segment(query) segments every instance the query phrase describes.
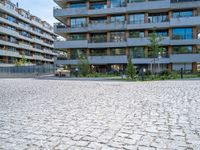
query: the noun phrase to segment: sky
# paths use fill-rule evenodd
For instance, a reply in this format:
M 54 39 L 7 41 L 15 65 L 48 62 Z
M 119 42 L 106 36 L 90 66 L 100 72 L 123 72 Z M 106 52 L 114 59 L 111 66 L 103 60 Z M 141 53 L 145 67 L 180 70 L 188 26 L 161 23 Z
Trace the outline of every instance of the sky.
M 53 7 L 56 6 L 56 3 L 53 2 L 53 0 L 11 0 L 12 2 L 16 4 L 18 1 L 18 6 L 23 9 L 28 11 L 29 10 L 31 14 L 40 18 L 45 21 L 46 21 L 52 25 L 54 24 L 52 23 L 58 22 L 53 16 Z

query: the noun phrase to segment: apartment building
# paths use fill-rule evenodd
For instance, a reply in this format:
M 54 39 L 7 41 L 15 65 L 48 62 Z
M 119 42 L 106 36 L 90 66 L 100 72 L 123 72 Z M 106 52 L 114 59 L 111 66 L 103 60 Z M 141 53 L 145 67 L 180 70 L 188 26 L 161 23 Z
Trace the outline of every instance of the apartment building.
M 127 64 L 127 56 L 132 56 L 132 61 L 137 68 L 144 68 L 151 70 L 153 65 L 158 71 L 163 70 L 180 70 L 182 67 L 185 71 L 196 72 L 200 70 L 200 41 L 199 37 L 200 27 L 200 0 L 53 0 L 57 3 L 58 7 L 54 8 L 54 17 L 61 22 L 54 24 L 54 32 L 58 34 L 64 38 L 64 41 L 55 41 L 55 48 L 64 51 L 65 55 L 57 61 L 57 64 L 63 65 L 67 65 L 72 68 L 77 65 L 80 56 L 86 56 L 95 70 L 99 72 L 108 72 L 114 70 L 124 70 Z M 158 36 L 162 36 L 162 40 L 160 44 L 163 49 L 162 53 L 156 54 L 156 63 L 153 63 L 153 52 L 149 47 L 149 37 L 154 31 Z
M 0 0 L 0 65 L 9 64 L 13 64 L 22 58 L 26 58 L 29 63 L 36 64 L 50 64 L 54 63 L 54 58 L 58 55 L 54 50 L 53 43 L 56 37 L 53 31 L 53 27 L 46 22 L 37 17 L 32 15 L 27 11 L 23 9 L 19 8 L 9 0 Z

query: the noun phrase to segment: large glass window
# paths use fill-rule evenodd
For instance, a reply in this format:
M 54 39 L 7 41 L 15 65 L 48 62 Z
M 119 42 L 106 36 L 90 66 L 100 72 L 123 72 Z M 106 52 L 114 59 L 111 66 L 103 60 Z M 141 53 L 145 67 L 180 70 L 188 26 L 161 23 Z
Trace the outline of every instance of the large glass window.
M 129 22 L 132 24 L 140 24 L 144 23 L 144 14 L 132 14 L 130 15 L 129 16 Z
M 74 49 L 70 51 L 70 58 L 73 59 L 78 59 L 82 57 L 86 56 L 86 51 L 83 49 Z
M 149 14 L 148 21 L 150 23 L 157 23 L 164 22 L 168 21 L 167 14 L 168 13 L 157 13 L 155 14 L 154 12 L 153 14 Z
M 144 47 L 133 47 L 129 49 L 130 53 L 130 55 L 134 58 L 144 58 L 145 56 L 144 51 Z
M 72 8 L 82 8 L 86 7 L 86 3 L 71 3 L 69 7 Z
M 111 16 L 111 22 L 124 22 L 125 20 L 125 16 Z
M 192 46 L 174 46 L 173 49 L 173 54 L 181 54 L 192 53 Z
M 111 32 L 111 37 L 110 41 L 113 42 L 120 42 L 125 41 L 125 32 Z
M 90 4 L 90 9 L 103 9 L 107 7 L 106 2 L 94 2 Z
M 187 17 L 189 17 L 193 16 L 193 14 L 192 10 L 188 10 L 186 11 L 177 11 L 173 12 L 173 18 Z
M 111 51 L 111 55 L 125 55 L 125 49 L 123 48 L 112 48 Z
M 157 36 L 166 37 L 168 36 L 168 31 L 166 30 L 156 30 L 155 32 Z M 155 31 L 150 31 L 149 34 L 150 35 Z
M 148 50 L 148 57 L 151 58 L 158 58 L 159 56 L 163 57 L 167 57 L 168 53 L 167 55 L 167 47 L 160 47 L 161 51 L 160 49 L 160 52 L 156 52 L 150 48 Z
M 69 40 L 85 40 L 86 38 L 86 34 L 72 34 L 69 36 Z
M 90 51 L 90 55 L 93 56 L 106 56 L 107 54 L 107 49 L 94 49 L 96 50 L 93 49 L 91 50 Z
M 192 39 L 193 37 L 193 35 L 192 28 L 176 28 L 172 30 L 173 34 L 173 39 Z
M 129 33 L 129 37 L 132 38 L 143 38 L 144 36 L 144 31 L 130 31 Z
M 86 18 L 72 18 L 70 21 L 71 27 L 85 27 L 86 25 Z
M 121 7 L 126 6 L 126 1 L 124 0 L 110 0 L 111 9 L 112 8 L 117 7 Z
M 106 23 L 107 21 L 107 17 L 92 17 L 94 18 L 90 18 L 90 22 L 93 24 L 102 23 Z
M 94 43 L 103 42 L 107 42 L 107 34 L 105 33 L 99 33 L 97 34 L 92 34 L 91 37 L 91 42 Z

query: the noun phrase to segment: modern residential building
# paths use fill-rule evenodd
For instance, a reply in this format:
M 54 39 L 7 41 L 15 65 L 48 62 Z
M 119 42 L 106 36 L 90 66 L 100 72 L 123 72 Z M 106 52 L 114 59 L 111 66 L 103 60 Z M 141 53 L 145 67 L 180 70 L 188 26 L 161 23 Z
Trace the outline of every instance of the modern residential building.
M 183 69 L 188 71 L 197 72 L 200 68 L 200 41 L 199 37 L 200 27 L 200 0 L 116 0 L 54 0 L 58 5 L 59 7 L 54 8 L 54 16 L 61 22 L 54 25 L 54 31 L 66 39 L 63 41 L 59 41 L 55 42 L 55 48 L 66 52 L 65 57 L 60 58 L 57 62 L 57 64 L 67 65 L 73 68 L 78 63 L 78 59 L 81 55 L 85 55 L 96 70 L 96 71 L 103 72 L 113 70 L 124 69 L 127 64 L 127 56 L 129 55 L 133 57 L 133 63 L 139 68 L 145 68 L 150 70 L 153 66 L 159 70 L 169 69 L 170 71 Z M 164 37 L 160 44 L 163 48 L 163 52 L 156 55 L 156 63 L 153 63 L 153 58 L 152 51 L 149 47 L 149 37 L 152 32 L 156 32 L 158 36 Z
M 50 64 L 54 63 L 54 58 L 58 54 L 54 52 L 54 48 L 53 44 L 56 36 L 53 31 L 53 27 L 46 22 L 37 17 L 32 15 L 27 11 L 23 9 L 19 8 L 9 0 L 0 0 L 0 65 L 7 64 L 14 64 L 18 60 L 23 59 L 21 58 L 26 58 L 29 63 L 36 64 Z

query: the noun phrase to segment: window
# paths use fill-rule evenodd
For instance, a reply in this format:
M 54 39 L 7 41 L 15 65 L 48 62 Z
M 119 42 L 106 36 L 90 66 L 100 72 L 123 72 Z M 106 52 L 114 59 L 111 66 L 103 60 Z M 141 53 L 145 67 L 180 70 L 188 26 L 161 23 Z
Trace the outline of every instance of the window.
M 133 14 L 129 16 L 129 22 L 132 24 L 140 24 L 144 23 L 144 14 Z
M 155 32 L 157 36 L 166 37 L 168 36 L 168 31 L 166 30 L 156 30 Z M 155 31 L 150 31 L 149 34 L 150 35 Z
M 124 22 L 125 20 L 125 16 L 111 16 L 111 22 Z
M 111 55 L 125 55 L 125 49 L 123 48 L 115 48 L 111 49 Z
M 70 54 L 70 58 L 73 59 L 80 59 L 78 58 L 82 57 L 86 56 L 86 51 L 83 49 L 74 49 L 72 50 L 71 50 Z
M 173 54 L 181 54 L 192 53 L 192 46 L 174 46 L 173 49 Z
M 94 2 L 90 4 L 90 9 L 102 9 L 106 8 L 106 2 Z
M 131 38 L 143 38 L 144 36 L 144 31 L 130 31 L 129 36 Z
M 177 40 L 178 39 L 192 39 L 193 37 L 193 35 L 192 28 L 176 28 L 172 30 L 173 34 L 173 37 L 172 38 Z
M 111 8 L 117 7 L 121 7 L 126 6 L 126 4 L 125 0 L 110 0 Z
M 72 8 L 82 8 L 86 7 L 86 4 L 84 3 L 71 3 L 69 7 Z
M 106 56 L 107 54 L 107 49 L 96 49 L 94 50 L 90 50 L 90 55 L 93 56 Z
M 85 40 L 86 38 L 86 34 L 72 34 L 69 36 L 69 40 Z
M 107 34 L 101 33 L 99 34 L 92 34 L 91 37 L 91 42 L 94 43 L 103 42 L 107 42 Z
M 129 52 L 130 50 L 130 55 L 134 58 L 144 58 L 145 56 L 144 51 L 144 47 L 132 47 L 134 48 L 130 48 Z
M 173 12 L 173 18 L 187 17 L 189 17 L 193 16 L 193 12 L 190 10 L 186 10 L 188 11 L 177 11 Z
M 72 18 L 70 21 L 71 27 L 85 27 L 86 25 L 86 18 Z
M 107 18 L 105 17 L 93 17 L 95 18 L 91 18 L 90 21 L 92 24 L 103 23 L 107 22 Z
M 125 32 L 111 32 L 111 42 L 120 42 L 125 41 Z
M 159 23 L 168 21 L 167 14 L 168 13 L 158 13 L 154 14 L 149 14 L 148 21 L 150 23 Z

